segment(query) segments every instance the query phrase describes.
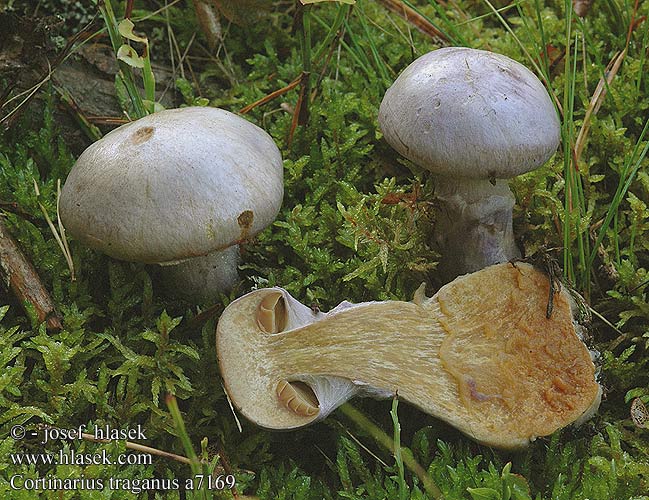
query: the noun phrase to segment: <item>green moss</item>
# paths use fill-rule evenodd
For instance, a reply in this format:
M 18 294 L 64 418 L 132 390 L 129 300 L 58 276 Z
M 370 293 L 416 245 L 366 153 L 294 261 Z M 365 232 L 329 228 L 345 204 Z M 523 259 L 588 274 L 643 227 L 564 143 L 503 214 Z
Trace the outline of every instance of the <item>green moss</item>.
M 194 448 L 207 435 L 203 454 L 213 463 L 219 453 L 236 472 L 239 491 L 268 499 L 427 498 L 420 480 L 391 456 L 337 415 L 308 429 L 281 435 L 264 431 L 243 420 L 240 433 L 220 384 L 214 351 L 214 328 L 219 313 L 228 302 L 256 286 L 283 286 L 303 302 L 327 310 L 343 300 L 408 299 L 423 280 L 432 290 L 440 284 L 436 271 L 438 257 L 429 241 L 437 213 L 430 176 L 392 151 L 383 140 L 375 119 L 385 87 L 412 59 L 440 45 L 376 3 L 360 0 L 352 10 L 329 2 L 310 7 L 312 52 L 323 56 L 313 61 L 308 123 L 298 126 L 289 140 L 299 87 L 246 115 L 272 135 L 284 155 L 286 194 L 275 224 L 243 247 L 242 282 L 204 318 L 207 306 L 171 301 L 159 293 L 151 268 L 112 260 L 71 242 L 78 279 L 74 283 L 38 204 L 56 221 L 56 182 L 64 179 L 74 160 L 56 127 L 54 92 L 45 87 L 36 106 L 8 131 L 0 133 L 0 201 L 7 202 L 6 223 L 52 293 L 65 324 L 62 332 L 48 332 L 10 296 L 4 296 L 0 332 L 0 424 L 3 430 L 0 453 L 43 451 L 38 441 L 4 439 L 13 424 L 35 429 L 38 421 L 61 427 L 144 425 L 150 446 L 184 454 L 174 423 L 163 401 L 166 393 L 175 394 Z M 606 396 L 599 413 L 589 424 L 542 439 L 516 455 L 484 449 L 441 423 L 410 408 L 401 408 L 400 436 L 448 499 L 641 499 L 649 489 L 649 431 L 633 426 L 628 414 L 632 398 L 649 396 L 649 275 L 649 160 L 642 156 L 648 137 L 641 137 L 649 106 L 649 80 L 646 76 L 648 4 L 641 2 L 626 57 L 592 121 L 584 150 L 576 168 L 561 150 L 544 168 L 511 181 L 517 199 L 514 226 L 527 255 L 545 248 L 564 255 L 567 273 L 595 311 L 590 340 L 600 352 Z M 477 48 L 489 48 L 544 69 L 546 81 L 565 108 L 564 139 L 575 141 L 596 87 L 611 60 L 623 49 L 634 3 L 609 0 L 594 4 L 586 21 L 566 22 L 570 2 L 521 2 L 501 12 L 500 21 L 485 3 L 462 0 L 443 4 L 444 21 L 433 2 L 410 2 L 456 39 Z M 169 61 L 165 30 L 172 28 L 181 51 L 188 49 L 192 70 L 176 86 L 186 104 L 220 106 L 235 111 L 292 82 L 305 67 L 298 32 L 293 32 L 294 5 L 275 1 L 268 14 L 247 25 L 224 25 L 225 44 L 214 58 L 205 58 L 203 35 L 190 42 L 197 28 L 189 3 L 137 23 L 153 42 L 153 61 Z M 16 472 L 29 477 L 53 477 L 187 478 L 189 466 L 160 458 L 149 467 L 18 466 L 0 459 L 0 493 L 10 498 L 32 498 L 31 493 L 12 491 L 7 481 Z M 393 426 L 386 403 L 361 402 L 362 409 L 387 430 Z M 75 441 L 66 445 L 79 452 L 121 451 L 125 443 L 102 444 Z M 565 202 L 567 182 L 580 186 L 568 211 Z M 61 498 L 98 498 L 97 492 L 66 492 Z M 101 498 L 133 498 L 133 493 L 117 490 L 103 493 Z M 136 15 L 144 16 L 155 9 L 144 1 Z M 182 498 L 176 490 L 155 498 Z M 340 38 L 333 27 L 342 14 Z M 58 453 L 59 442 L 44 449 Z M 548 49 L 551 62 L 541 56 Z M 60 498 L 50 491 L 44 498 Z M 212 492 L 217 499 L 229 494 Z

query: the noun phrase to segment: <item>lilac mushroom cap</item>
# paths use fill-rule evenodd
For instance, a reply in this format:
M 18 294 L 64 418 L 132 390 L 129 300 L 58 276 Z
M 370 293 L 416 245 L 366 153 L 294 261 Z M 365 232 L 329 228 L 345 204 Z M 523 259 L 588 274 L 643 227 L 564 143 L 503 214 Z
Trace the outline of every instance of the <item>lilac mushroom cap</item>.
M 67 232 L 86 245 L 121 260 L 171 265 L 229 248 L 253 236 L 273 222 L 280 208 L 283 195 L 283 166 L 280 152 L 270 136 L 259 127 L 225 110 L 203 107 L 189 107 L 158 112 L 117 128 L 85 150 L 72 169 L 62 190 L 60 201 L 61 218 Z M 229 262 L 235 268 L 226 272 L 228 283 L 236 276 L 236 251 L 229 250 L 227 259 L 221 256 L 216 260 Z
M 387 142 L 406 158 L 437 175 L 436 195 L 446 204 L 446 221 L 440 220 L 436 238 L 444 253 L 454 254 L 443 258 L 449 278 L 517 257 L 518 251 L 513 239 L 511 216 L 514 198 L 504 180 L 540 167 L 556 152 L 560 139 L 560 123 L 553 104 L 544 86 L 529 69 L 506 56 L 469 48 L 449 47 L 430 52 L 417 59 L 405 69 L 386 93 L 380 107 L 379 124 Z
M 455 47 L 450 47 L 429 52 L 409 65 L 387 91 L 380 107 L 379 120 L 383 134 L 390 145 L 404 156 L 420 166 L 441 175 L 482 179 L 495 178 L 510 178 L 535 169 L 546 162 L 556 151 L 560 137 L 560 126 L 556 111 L 544 86 L 529 69 L 508 57 L 483 50 Z

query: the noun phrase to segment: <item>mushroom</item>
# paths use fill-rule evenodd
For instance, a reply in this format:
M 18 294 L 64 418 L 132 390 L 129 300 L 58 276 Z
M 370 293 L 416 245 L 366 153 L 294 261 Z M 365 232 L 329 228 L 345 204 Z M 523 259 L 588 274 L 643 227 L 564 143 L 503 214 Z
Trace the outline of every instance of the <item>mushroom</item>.
M 564 286 L 555 296 L 552 317 L 545 317 L 550 283 L 545 274 L 526 263 L 503 263 L 460 277 L 440 289 L 432 298 L 425 297 L 422 286 L 412 302 L 389 301 L 354 304 L 344 303 L 328 313 L 314 313 L 280 288 L 258 289 L 232 302 L 224 311 L 217 326 L 216 340 L 219 365 L 228 397 L 243 415 L 260 426 L 271 429 L 294 429 L 320 420 L 353 395 L 388 397 L 395 394 L 427 413 L 450 423 L 478 442 L 500 448 L 516 448 L 592 415 L 599 405 L 601 391 L 589 351 L 577 335 L 573 322 L 572 301 Z
M 416 164 L 436 174 L 435 193 L 442 205 L 435 228 L 434 237 L 443 255 L 439 266 L 447 279 L 491 265 L 521 257 L 513 237 L 512 210 L 515 200 L 505 180 L 540 167 L 555 153 L 560 139 L 560 124 L 553 104 L 543 85 L 529 69 L 505 56 L 471 48 L 449 47 L 427 53 L 410 64 L 387 91 L 381 103 L 378 120 L 386 140 L 398 152 Z
M 237 280 L 238 243 L 249 239 L 271 223 L 278 213 L 283 198 L 283 168 L 281 154 L 270 136 L 257 126 L 225 110 L 203 107 L 189 107 L 158 112 L 117 128 L 85 150 L 70 172 L 60 197 L 60 215 L 66 230 L 84 244 L 121 260 L 161 265 L 162 280 L 177 295 L 206 300 L 218 292 L 229 289 Z

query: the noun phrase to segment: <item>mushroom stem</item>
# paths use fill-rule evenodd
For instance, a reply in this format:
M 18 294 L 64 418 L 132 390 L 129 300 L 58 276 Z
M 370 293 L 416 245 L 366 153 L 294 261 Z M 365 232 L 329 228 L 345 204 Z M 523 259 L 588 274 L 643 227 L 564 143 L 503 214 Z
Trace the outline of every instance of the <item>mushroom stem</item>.
M 392 301 L 361 303 L 308 326 L 269 337 L 265 350 L 269 358 L 274 358 L 276 373 L 282 377 L 282 383 L 299 381 L 307 384 L 316 393 L 316 405 L 303 409 L 305 416 L 317 415 L 320 419 L 357 393 L 391 398 L 399 389 L 399 395 L 410 401 L 425 400 L 429 390 L 443 394 L 449 390 L 445 377 L 430 377 L 430 374 L 442 371 L 441 362 L 438 356 L 431 357 L 429 353 L 439 351 L 446 333 L 435 319 L 440 313 L 437 302 L 419 306 L 411 302 Z M 428 380 L 428 387 L 413 386 L 413 380 Z M 371 360 L 366 356 L 371 345 Z M 402 342 L 407 331 L 408 342 Z
M 161 283 L 164 290 L 171 295 L 177 297 L 182 297 L 188 300 L 209 301 L 217 299 L 219 293 L 229 292 L 238 280 L 239 246 L 235 245 L 223 250 L 212 252 L 204 256 L 196 257 L 172 264 L 161 264 L 156 270 L 156 274 Z
M 450 278 L 519 256 L 512 234 L 511 211 L 514 199 L 505 182 L 495 179 L 508 179 L 540 167 L 555 153 L 560 141 L 560 122 L 551 98 L 543 84 L 529 69 L 508 57 L 490 52 L 462 47 L 446 47 L 428 53 L 413 61 L 399 76 L 385 94 L 379 110 L 378 122 L 387 142 L 401 154 L 421 167 L 441 176 L 438 189 L 447 213 L 439 215 L 437 231 L 444 254 L 440 269 Z
M 547 277 L 527 264 L 500 264 L 454 280 L 430 299 L 417 294 L 414 302 L 395 301 L 342 304 L 327 314 L 303 316 L 299 324 L 292 320 L 294 307 L 305 308 L 282 289 L 261 289 L 234 301 L 223 313 L 217 329 L 217 351 L 226 389 L 239 411 L 262 426 L 275 429 L 297 428 L 322 418 L 355 394 L 387 397 L 396 394 L 424 411 L 448 422 L 480 442 L 503 448 L 521 447 L 538 436 L 547 435 L 576 420 L 596 403 L 599 387 L 595 381 L 594 367 L 588 350 L 575 333 L 567 291 L 558 292 L 552 317 L 546 319 L 545 310 L 549 288 Z
M 477 271 L 488 266 L 520 258 L 521 254 L 514 240 L 512 221 L 512 209 L 516 201 L 505 180 L 499 179 L 492 182 L 487 180 L 438 176 L 435 194 L 442 203 L 434 231 L 434 238 L 441 251 L 442 259 L 438 267 L 444 278 L 449 281 L 460 275 Z

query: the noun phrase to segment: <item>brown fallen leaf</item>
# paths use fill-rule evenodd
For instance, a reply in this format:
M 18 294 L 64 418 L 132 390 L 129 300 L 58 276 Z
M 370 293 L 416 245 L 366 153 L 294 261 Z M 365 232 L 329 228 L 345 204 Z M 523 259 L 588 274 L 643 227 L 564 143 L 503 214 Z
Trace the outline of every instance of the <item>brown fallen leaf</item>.
M 573 0 L 573 9 L 577 16 L 584 18 L 588 13 L 594 0 Z
M 217 10 L 221 14 L 228 20 L 239 25 L 245 25 L 253 23 L 258 17 L 262 13 L 271 9 L 272 5 L 272 0 L 208 0 Z

